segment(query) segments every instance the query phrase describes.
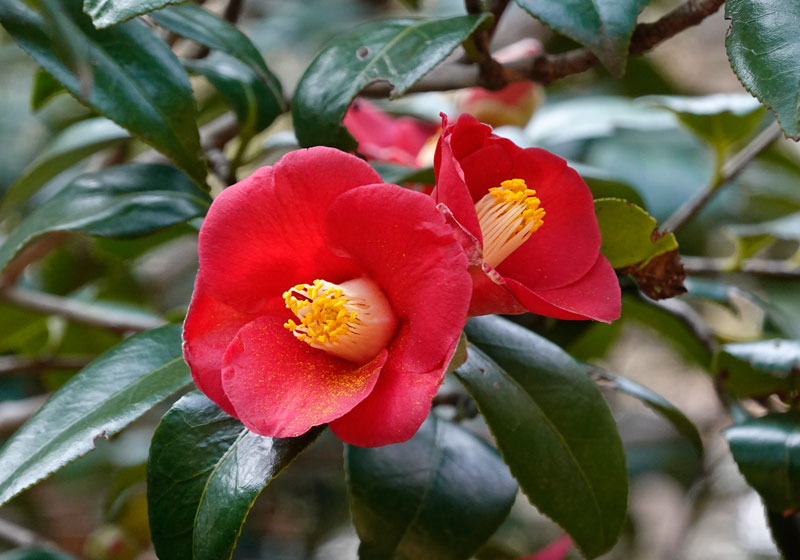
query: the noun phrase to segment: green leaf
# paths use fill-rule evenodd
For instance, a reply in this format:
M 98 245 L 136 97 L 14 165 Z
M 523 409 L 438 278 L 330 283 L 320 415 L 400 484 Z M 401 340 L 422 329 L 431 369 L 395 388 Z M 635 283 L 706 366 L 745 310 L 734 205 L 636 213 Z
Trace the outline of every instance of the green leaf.
M 152 13 L 150 17 L 159 25 L 175 33 L 215 50 L 222 51 L 246 64 L 256 72 L 270 92 L 270 98 L 261 101 L 264 105 L 277 107 L 277 114 L 286 110 L 286 107 L 280 83 L 268 68 L 259 52 L 250 39 L 229 22 L 212 14 L 196 4 L 190 2 L 185 4 L 174 6 Z
M 190 373 L 182 357 L 180 325 L 170 325 L 134 336 L 100 356 L 57 391 L 27 423 L 11 437 L 0 451 L 0 463 L 3 467 L 0 477 L 0 505 L 19 493 L 92 449 L 97 438 L 114 435 L 169 395 L 191 383 Z
M 613 198 L 596 199 L 595 207 L 602 238 L 601 251 L 615 269 L 631 266 L 643 267 L 653 258 L 669 251 L 678 250 L 677 242 L 672 232 L 661 236 L 657 230 L 658 225 L 655 219 L 640 207 L 625 200 Z
M 675 113 L 683 124 L 718 150 L 723 153 L 733 144 L 747 137 L 763 119 L 765 111 L 759 101 L 747 94 L 724 94 L 720 93 L 701 97 L 675 96 L 651 96 L 643 98 L 643 102 L 667 109 Z
M 641 385 L 627 378 L 604 371 L 600 371 L 599 374 L 601 378 L 608 382 L 608 386 L 618 391 L 629 395 L 639 400 L 644 404 L 662 416 L 682 435 L 692 444 L 698 456 L 702 458 L 704 454 L 704 449 L 702 440 L 696 427 L 679 409 L 660 395 Z
M 34 111 L 38 111 L 52 98 L 65 90 L 62 85 L 43 70 L 38 68 L 34 77 L 34 82 L 31 94 L 31 107 Z
M 168 165 L 135 163 L 116 167 L 80 176 L 25 218 L 0 247 L 0 272 L 27 243 L 49 232 L 66 231 L 80 232 L 102 237 L 127 237 L 145 234 L 205 214 L 211 199 L 200 190 L 180 171 Z
M 624 74 L 631 37 L 635 28 L 638 15 L 652 0 L 620 0 L 614 1 L 582 0 L 516 0 L 517 4 L 538 19 L 554 30 L 580 43 L 589 49 L 611 73 L 618 77 Z
M 387 183 L 402 185 L 407 183 L 418 184 L 431 185 L 435 184 L 435 177 L 433 168 L 427 168 L 421 169 L 382 162 L 371 161 L 370 164 L 379 174 L 383 180 Z
M 790 391 L 800 389 L 800 341 L 774 339 L 755 342 L 726 344 L 715 358 L 714 371 L 720 378 L 727 391 L 736 396 L 744 397 L 768 395 L 775 392 Z
M 431 415 L 412 439 L 404 443 L 375 448 L 347 446 L 346 457 L 351 511 L 354 524 L 361 540 L 359 555 L 360 560 L 392 558 L 399 560 L 414 560 L 420 558 L 435 560 L 467 559 L 485 542 L 507 516 L 517 492 L 517 486 L 497 452 L 469 431 L 455 424 Z
M 277 100 L 265 83 L 250 66 L 222 52 L 217 51 L 202 59 L 189 59 L 182 61 L 188 70 L 205 76 L 230 104 L 237 116 L 242 136 L 249 137 L 269 126 L 282 111 L 281 102 Z
M 94 25 L 98 29 L 106 28 L 131 19 L 136 16 L 160 9 L 171 4 L 184 2 L 188 0 L 83 0 L 83 11 L 90 16 Z
M 0 204 L 0 215 L 6 215 L 28 199 L 52 178 L 94 153 L 109 146 L 116 145 L 131 137 L 127 131 L 106 118 L 96 118 L 78 122 L 60 133 L 51 141 L 11 187 Z
M 731 20 L 731 27 L 726 40 L 727 53 L 733 69 L 747 90 L 774 112 L 785 134 L 796 140 L 800 139 L 800 66 L 796 63 L 800 56 L 800 43 L 797 39 L 797 23 L 800 18 L 800 3 L 783 0 L 728 0 L 725 4 L 725 17 Z
M 594 199 L 610 198 L 623 199 L 642 208 L 646 207 L 644 201 L 639 193 L 632 186 L 602 169 L 587 165 L 573 162 L 569 162 L 569 166 L 573 168 L 577 171 L 587 184 L 591 191 Z
M 773 539 L 783 555 L 784 558 L 790 559 L 800 557 L 800 514 L 787 512 L 771 512 L 767 511 L 767 517 Z
M 627 503 L 627 475 L 622 444 L 610 411 L 600 392 L 578 363 L 557 346 L 520 326 L 496 316 L 470 319 L 465 330 L 472 345 L 467 363 L 455 372 L 475 401 L 493 433 L 504 459 L 533 505 L 563 528 L 587 557 L 594 558 L 610 549 L 617 540 L 625 520 Z
M 328 145 L 347 151 L 354 151 L 357 144 L 341 122 L 350 103 L 361 90 L 375 81 L 384 80 L 394 85 L 391 96 L 397 98 L 446 57 L 477 29 L 491 21 L 491 16 L 484 14 L 441 19 L 395 19 L 366 24 L 341 35 L 328 44 L 311 63 L 298 84 L 292 105 L 295 130 L 301 146 Z
M 45 549 L 17 549 L 0 554 L 0 560 L 74 560 L 74 557 L 65 554 L 57 551 Z
M 147 473 L 149 514 L 152 538 L 160 560 L 221 560 L 230 558 L 246 517 L 259 493 L 311 443 L 317 438 L 324 428 L 316 428 L 299 437 L 280 439 L 260 436 L 250 432 L 237 420 L 227 415 L 200 392 L 192 392 L 178 401 L 162 419 L 152 439 Z
M 779 512 L 800 509 L 800 413 L 796 412 L 770 414 L 735 424 L 724 432 L 739 469 L 747 481 L 761 496 L 768 510 Z
M 0 4 L 0 22 L 26 52 L 74 96 L 171 158 L 199 184 L 204 184 L 206 175 L 195 117 L 195 110 L 191 87 L 185 71 L 168 47 L 143 21 L 133 20 L 105 30 L 95 30 L 89 18 L 81 12 L 81 0 L 65 0 L 61 2 L 46 2 L 49 10 L 46 15 L 30 9 L 19 0 L 6 0 Z M 81 56 L 77 59 L 71 58 L 68 50 L 59 46 L 65 41 Z

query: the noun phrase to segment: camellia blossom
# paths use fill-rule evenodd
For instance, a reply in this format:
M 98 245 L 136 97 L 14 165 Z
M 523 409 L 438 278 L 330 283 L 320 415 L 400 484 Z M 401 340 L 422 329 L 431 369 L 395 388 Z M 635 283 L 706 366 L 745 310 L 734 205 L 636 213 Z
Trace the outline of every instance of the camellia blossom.
M 615 272 L 600 250 L 601 238 L 591 192 L 575 170 L 567 166 L 565 160 L 543 149 L 533 148 L 522 149 L 509 140 L 493 135 L 490 128 L 469 115 L 462 115 L 451 125 L 443 114 L 443 131 L 435 155 L 436 188 L 431 196 L 451 213 L 450 220 L 468 254 L 474 286 L 469 315 L 530 312 L 562 319 L 591 319 L 610 322 L 620 315 L 620 289 Z
M 429 167 L 439 130 L 438 124 L 428 123 L 408 116 L 394 117 L 382 111 L 368 100 L 356 99 L 349 108 L 343 120 L 343 124 L 358 142 L 357 151 L 369 159 L 413 167 Z
M 294 152 L 222 192 L 213 202 L 199 234 L 200 267 L 184 328 L 184 354 L 198 388 L 254 433 L 276 437 L 297 436 L 325 422 L 343 441 L 360 446 L 377 446 L 408 440 L 426 417 L 465 322 L 471 286 L 465 253 L 429 196 L 384 183 L 372 168 L 359 158 L 331 148 L 319 147 Z

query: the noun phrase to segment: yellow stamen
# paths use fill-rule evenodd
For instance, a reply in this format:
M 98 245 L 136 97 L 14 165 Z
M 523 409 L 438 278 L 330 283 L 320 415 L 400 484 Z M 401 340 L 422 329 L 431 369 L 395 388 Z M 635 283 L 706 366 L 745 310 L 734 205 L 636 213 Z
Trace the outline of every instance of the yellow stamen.
M 375 282 L 365 277 L 337 284 L 318 279 L 311 284 L 302 284 L 295 286 L 282 295 L 287 307 L 300 321 L 288 320 L 284 325 L 298 340 L 347 360 L 363 363 L 372 359 L 385 347 L 394 335 L 398 320 L 388 301 Z
M 490 188 L 488 193 L 475 205 L 483 238 L 484 261 L 493 267 L 497 266 L 526 241 L 537 230 L 542 226 L 545 210 L 540 207 L 540 200 L 536 196 L 536 191 L 529 188 L 523 179 L 517 178 L 503 181 L 499 187 Z

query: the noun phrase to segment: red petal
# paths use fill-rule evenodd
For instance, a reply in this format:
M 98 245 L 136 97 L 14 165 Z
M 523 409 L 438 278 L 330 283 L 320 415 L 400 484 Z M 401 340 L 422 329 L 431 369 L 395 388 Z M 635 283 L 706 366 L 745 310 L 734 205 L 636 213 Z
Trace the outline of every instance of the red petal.
M 387 351 L 381 351 L 370 363 L 359 365 L 333 356 L 321 350 L 317 350 L 298 340 L 283 327 L 284 319 L 275 315 L 265 315 L 245 325 L 235 336 L 223 358 L 223 387 L 239 418 L 249 430 L 259 434 L 274 437 L 293 437 L 303 434 L 311 428 L 338 418 L 352 409 L 372 391 L 387 357 Z
M 566 558 L 573 544 L 569 536 L 565 535 L 545 547 L 532 556 L 521 557 L 515 560 L 562 560 Z
M 471 290 L 471 281 L 464 252 L 430 197 L 392 185 L 372 185 L 358 188 L 341 195 L 331 205 L 326 224 L 326 237 L 331 250 L 357 259 L 365 272 L 381 287 L 407 331 L 408 345 L 401 347 L 390 346 L 391 353 L 401 352 L 399 360 L 406 373 L 427 372 L 439 366 L 444 359 L 444 355 L 458 338 L 465 321 Z
M 474 205 L 489 193 L 489 188 L 498 187 L 502 181 L 515 178 L 513 166 L 513 152 L 500 142 L 495 142 L 479 149 L 462 159 L 460 163 L 469 192 L 473 202 L 473 213 L 475 212 Z
M 248 178 L 226 189 L 213 203 L 200 232 L 199 245 L 200 266 L 209 288 L 217 298 L 243 312 L 259 312 L 269 298 L 280 294 L 293 285 L 323 278 L 332 282 L 342 281 L 357 274 L 358 268 L 352 261 L 334 256 L 325 246 L 322 233 L 325 213 L 332 200 L 342 193 L 355 187 L 380 181 L 376 172 L 362 159 L 331 148 L 317 147 L 288 153 L 273 167 L 262 168 Z
M 536 193 L 546 214 L 543 219 L 543 225 L 531 236 L 529 240 L 502 262 L 497 269 L 507 278 L 513 278 L 533 291 L 547 290 L 567 285 L 584 276 L 595 263 L 600 249 L 601 238 L 595 214 L 591 192 L 577 173 L 561 158 L 542 149 L 531 148 L 520 151 L 515 158 L 513 176 L 524 180 Z
M 460 224 L 477 239 L 482 242 L 482 237 L 473 199 L 467 187 L 463 172 L 460 165 L 453 155 L 449 142 L 440 139 L 435 157 L 436 185 L 432 195 L 435 201 L 446 205 Z
M 363 447 L 373 447 L 402 442 L 411 438 L 428 415 L 432 400 L 440 385 L 450 358 L 455 350 L 455 345 L 446 353 L 443 365 L 426 373 L 416 372 L 410 374 L 404 368 L 403 361 L 398 357 L 404 352 L 399 352 L 397 347 L 410 345 L 409 329 L 405 327 L 397 336 L 390 350 L 389 358 L 372 393 L 362 402 L 347 414 L 329 424 L 331 429 L 344 442 Z
M 564 319 L 591 319 L 609 323 L 620 316 L 621 292 L 615 272 L 604 256 L 599 255 L 594 265 L 585 276 L 572 284 L 551 290 L 540 290 L 532 291 L 522 284 L 512 279 L 506 278 L 507 285 L 518 301 L 530 311 L 539 314 Z
M 234 414 L 233 407 L 222 389 L 221 374 L 222 357 L 231 341 L 242 326 L 252 320 L 256 316 L 241 313 L 219 301 L 210 294 L 199 274 L 195 282 L 195 287 L 183 329 L 183 345 L 184 357 L 190 368 L 194 380 L 198 388 L 230 415 Z

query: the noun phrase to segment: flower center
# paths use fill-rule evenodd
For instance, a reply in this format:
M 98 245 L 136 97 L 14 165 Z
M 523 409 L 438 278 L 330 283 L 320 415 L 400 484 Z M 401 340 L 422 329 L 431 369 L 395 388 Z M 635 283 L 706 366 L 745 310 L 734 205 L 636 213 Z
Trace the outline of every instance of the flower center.
M 293 312 L 299 321 L 289 320 L 284 325 L 298 340 L 342 358 L 363 364 L 375 357 L 389 342 L 394 335 L 398 320 L 388 301 L 375 282 L 365 277 L 335 284 L 317 278 L 312 284 L 300 284 L 285 292 L 283 298 L 288 309 Z
M 536 191 L 528 188 L 524 180 L 517 178 L 503 181 L 499 187 L 490 188 L 488 193 L 480 199 L 476 205 L 476 210 L 483 239 L 484 261 L 493 267 L 497 266 L 526 241 L 542 225 L 545 212 L 540 206 L 540 200 L 535 196 Z

